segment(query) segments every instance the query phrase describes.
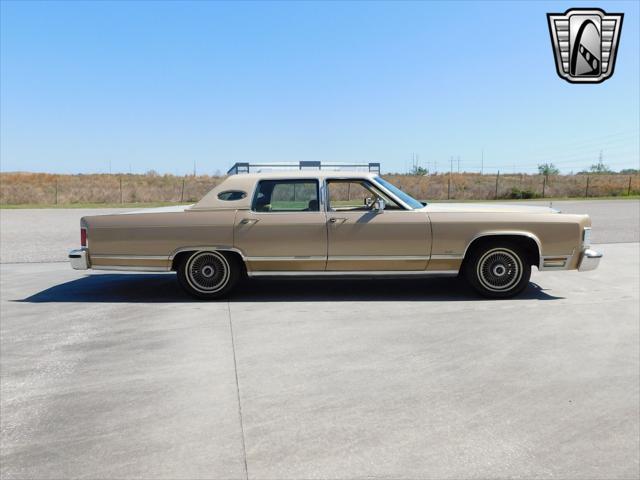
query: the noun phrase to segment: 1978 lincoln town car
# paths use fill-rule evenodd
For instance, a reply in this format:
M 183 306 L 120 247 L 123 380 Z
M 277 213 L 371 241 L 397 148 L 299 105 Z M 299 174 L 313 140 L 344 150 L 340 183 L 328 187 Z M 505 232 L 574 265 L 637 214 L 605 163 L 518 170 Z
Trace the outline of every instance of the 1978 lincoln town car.
M 226 296 L 243 276 L 462 275 L 482 295 L 495 298 L 516 296 L 528 286 L 532 265 L 541 270 L 591 270 L 596 268 L 602 255 L 590 249 L 591 221 L 587 215 L 562 214 L 550 208 L 518 205 L 439 203 L 423 204 L 375 174 L 359 172 L 319 171 L 232 174 L 194 205 L 153 209 L 121 214 L 90 216 L 81 219 L 81 248 L 70 253 L 71 266 L 76 269 L 159 271 L 176 271 L 181 287 L 196 297 L 214 299 Z

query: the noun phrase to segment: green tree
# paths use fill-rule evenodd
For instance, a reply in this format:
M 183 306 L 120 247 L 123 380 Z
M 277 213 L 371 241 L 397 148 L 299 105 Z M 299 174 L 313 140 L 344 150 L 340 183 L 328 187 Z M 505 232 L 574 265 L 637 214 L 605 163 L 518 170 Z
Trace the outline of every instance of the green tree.
M 429 173 L 428 169 L 424 168 L 425 167 L 417 166 L 417 165 L 413 167 L 411 173 L 413 175 L 417 175 L 421 176 L 428 175 Z
M 590 169 L 590 173 L 599 174 L 604 174 L 613 173 L 611 169 L 601 161 L 600 160 L 597 164 L 591 165 Z
M 552 163 L 545 163 L 543 164 L 539 164 L 538 167 L 539 174 L 544 175 L 548 177 L 550 175 L 556 175 L 560 173 L 558 168 Z

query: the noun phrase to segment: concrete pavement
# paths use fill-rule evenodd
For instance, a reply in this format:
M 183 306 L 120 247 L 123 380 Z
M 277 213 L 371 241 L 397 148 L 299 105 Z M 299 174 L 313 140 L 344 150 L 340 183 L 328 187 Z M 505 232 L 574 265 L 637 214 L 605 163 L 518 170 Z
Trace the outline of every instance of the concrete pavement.
M 180 293 L 173 275 L 74 272 L 65 263 L 9 264 L 1 265 L 1 478 L 166 478 L 339 479 L 371 477 L 402 478 L 639 478 L 639 379 L 640 257 L 638 243 L 597 245 L 606 254 L 599 270 L 588 272 L 533 273 L 532 285 L 521 298 L 501 301 L 480 300 L 454 279 L 249 282 L 230 302 L 198 303 Z

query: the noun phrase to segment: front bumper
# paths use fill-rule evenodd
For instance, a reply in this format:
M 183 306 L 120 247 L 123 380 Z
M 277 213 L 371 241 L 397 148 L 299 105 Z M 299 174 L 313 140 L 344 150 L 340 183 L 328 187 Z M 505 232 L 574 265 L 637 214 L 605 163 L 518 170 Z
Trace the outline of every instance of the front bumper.
M 587 249 L 582 252 L 578 265 L 578 271 L 586 271 L 595 270 L 598 266 L 603 254 L 594 250 Z
M 70 263 L 72 268 L 76 270 L 86 270 L 90 267 L 89 263 L 89 259 L 87 250 L 83 248 L 84 249 L 77 249 L 73 250 L 69 253 L 69 257 Z

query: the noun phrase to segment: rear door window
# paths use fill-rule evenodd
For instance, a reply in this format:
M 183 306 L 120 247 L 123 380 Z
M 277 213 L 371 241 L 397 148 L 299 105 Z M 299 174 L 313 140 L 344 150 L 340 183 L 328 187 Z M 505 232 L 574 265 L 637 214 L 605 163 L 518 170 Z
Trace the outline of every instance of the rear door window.
M 319 188 L 317 180 L 263 180 L 259 182 L 253 201 L 252 209 L 257 212 L 317 212 L 320 210 L 319 205 Z

